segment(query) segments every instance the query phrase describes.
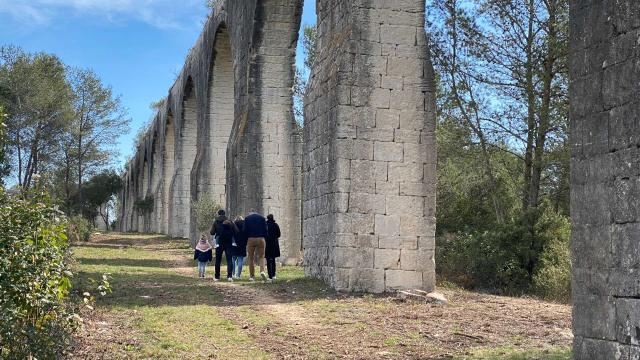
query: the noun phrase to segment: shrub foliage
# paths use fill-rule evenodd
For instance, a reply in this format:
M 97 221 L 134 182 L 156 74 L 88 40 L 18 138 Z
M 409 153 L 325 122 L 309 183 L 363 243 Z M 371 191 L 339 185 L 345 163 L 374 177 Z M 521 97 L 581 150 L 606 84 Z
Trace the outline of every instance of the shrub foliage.
M 0 358 L 22 359 L 32 357 L 42 359 L 56 358 L 68 343 L 70 333 L 77 318 L 64 302 L 71 288 L 70 273 L 67 263 L 69 253 L 65 218 L 49 202 L 45 194 L 19 198 L 9 197 L 0 187 Z

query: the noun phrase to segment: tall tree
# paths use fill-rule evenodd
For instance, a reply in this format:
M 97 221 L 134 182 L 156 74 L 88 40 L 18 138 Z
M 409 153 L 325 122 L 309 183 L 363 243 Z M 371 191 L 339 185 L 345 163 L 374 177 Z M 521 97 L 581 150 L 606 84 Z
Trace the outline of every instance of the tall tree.
M 114 96 L 111 87 L 105 86 L 93 71 L 84 69 L 69 69 L 69 79 L 73 92 L 73 117 L 69 129 L 68 143 L 69 147 L 71 162 L 75 167 L 76 184 L 80 202 L 82 202 L 83 194 L 83 183 L 86 177 L 94 174 L 99 170 L 105 167 L 117 150 L 115 140 L 123 133 L 128 132 L 130 120 L 127 116 L 127 112 L 122 105 L 120 97 Z
M 8 116 L 6 120 L 8 136 L 7 149 L 12 161 L 18 185 L 25 190 L 31 186 L 33 177 L 36 173 L 50 170 L 60 149 L 60 135 L 64 133 L 72 114 L 71 107 L 71 89 L 65 78 L 66 74 L 64 64 L 54 55 L 39 53 L 34 55 L 25 53 L 19 48 L 4 47 L 0 49 L 0 102 L 5 105 Z
M 483 150 L 484 171 L 491 187 L 497 189 L 494 179 L 497 165 L 492 159 L 490 148 L 496 148 L 520 158 L 522 162 L 521 209 L 536 208 L 540 201 L 540 194 L 544 186 L 558 186 L 561 182 L 543 178 L 555 169 L 563 168 L 549 158 L 549 147 L 558 150 L 566 139 L 567 103 L 566 53 L 568 8 L 566 0 L 432 0 L 429 27 L 432 37 L 435 64 L 441 76 L 442 93 L 440 99 L 442 113 L 459 120 L 473 131 L 473 138 Z M 504 205 L 499 193 L 492 197 L 497 218 L 501 217 Z M 554 156 L 555 160 L 565 160 L 560 156 Z

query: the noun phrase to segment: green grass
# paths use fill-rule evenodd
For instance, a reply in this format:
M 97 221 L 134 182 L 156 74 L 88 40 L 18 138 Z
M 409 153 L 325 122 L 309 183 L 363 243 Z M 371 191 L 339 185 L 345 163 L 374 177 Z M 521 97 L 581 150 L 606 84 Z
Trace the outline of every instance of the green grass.
M 211 281 L 198 279 L 195 275 L 195 265 L 190 262 L 191 250 L 182 243 L 157 236 L 142 237 L 138 235 L 96 244 L 79 244 L 74 247 L 74 254 L 77 261 L 75 285 L 82 291 L 91 291 L 91 279 L 99 279 L 105 273 L 109 273 L 113 292 L 97 300 L 96 308 L 126 331 L 135 342 L 120 344 L 107 344 L 106 348 L 113 352 L 111 358 L 196 359 L 205 358 L 236 358 L 265 359 L 268 355 L 256 347 L 251 338 L 232 322 L 221 317 L 215 306 L 221 304 L 222 296 L 214 290 Z M 194 266 L 193 272 L 183 273 L 176 271 L 176 266 Z
M 454 360 L 538 360 L 571 360 L 571 349 L 567 347 L 557 347 L 544 350 L 536 350 L 538 349 L 528 350 L 516 349 L 512 347 L 489 348 L 482 348 L 473 350 L 467 355 L 455 357 Z
M 335 291 L 329 287 L 321 280 L 304 276 L 303 268 L 296 266 L 278 266 L 277 271 L 277 280 L 272 283 L 267 283 L 260 281 L 243 283 L 244 285 L 260 287 L 266 287 L 271 291 L 283 295 L 290 295 L 301 301 L 309 300 L 319 298 L 325 298 L 334 295 Z M 245 258 L 245 267 L 243 270 L 243 277 L 245 272 L 248 274 L 247 260 Z M 259 268 L 256 267 L 256 275 L 258 275 Z

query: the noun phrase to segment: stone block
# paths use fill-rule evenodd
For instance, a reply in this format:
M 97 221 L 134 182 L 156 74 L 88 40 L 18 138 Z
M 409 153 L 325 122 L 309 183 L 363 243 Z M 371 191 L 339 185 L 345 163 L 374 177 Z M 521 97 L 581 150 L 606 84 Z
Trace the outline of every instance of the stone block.
M 379 142 L 374 142 L 374 159 L 377 161 L 402 162 L 403 158 L 403 144 L 399 143 Z
M 410 211 L 405 212 L 406 215 L 401 216 L 400 234 L 403 236 L 433 236 L 435 233 L 435 227 L 428 219 L 421 216 L 422 212 L 420 208 L 418 213 L 415 214 L 419 216 L 411 216 L 413 209 Z
M 424 171 L 424 167 L 420 164 L 389 163 L 389 172 L 388 177 L 389 181 L 394 182 L 421 183 L 423 180 Z
M 617 339 L 618 342 L 622 344 L 633 345 L 637 346 L 640 345 L 640 299 L 628 298 L 618 298 L 615 303 L 616 307 Z
M 416 41 L 416 27 L 411 26 L 395 25 L 382 25 L 380 31 L 380 43 L 398 44 L 402 44 L 415 45 Z
M 375 234 L 376 234 L 382 237 L 393 236 L 400 236 L 400 216 L 375 215 Z
M 594 296 L 581 296 L 573 300 L 573 310 L 575 314 L 581 314 L 573 318 L 573 327 L 574 335 L 590 338 L 596 338 L 616 341 L 616 307 L 614 297 Z
M 403 79 L 402 77 L 382 76 L 381 79 L 381 88 L 385 89 L 394 90 L 401 90 L 403 87 Z
M 373 268 L 374 254 L 374 249 L 370 248 L 335 248 L 335 267 L 342 268 Z
M 397 110 L 385 109 L 377 109 L 375 117 L 375 124 L 376 128 L 383 129 L 388 128 L 395 129 L 399 127 L 400 121 L 400 115 Z
M 628 223 L 624 224 L 616 224 L 612 225 L 610 234 L 611 238 L 611 248 L 613 264 L 614 266 L 626 269 L 640 269 L 640 224 L 636 223 Z
M 375 190 L 377 194 L 392 195 L 398 195 L 399 193 L 400 184 L 396 182 L 377 181 L 375 185 L 376 186 L 376 190 Z
M 401 260 L 400 259 L 400 249 L 375 249 L 374 267 L 378 269 L 399 269 Z
M 386 215 L 399 215 L 408 213 L 413 213 L 422 217 L 424 201 L 422 197 L 412 196 L 394 196 L 390 195 L 386 197 Z
M 392 76 L 407 77 L 411 77 L 415 78 L 417 74 L 421 77 L 423 73 L 422 63 L 419 59 L 411 58 L 393 57 L 389 57 L 387 65 L 387 75 Z
M 412 271 L 417 269 L 417 265 L 419 260 L 419 254 L 417 250 L 411 250 L 402 248 L 401 255 L 400 266 L 402 270 L 407 270 Z
M 421 289 L 423 286 L 422 272 L 399 270 L 385 270 L 385 284 L 387 290 L 408 289 Z
M 399 238 L 400 242 L 400 248 L 405 249 L 411 250 L 415 250 L 418 249 L 418 237 L 416 236 L 402 236 Z
M 402 238 L 396 235 L 379 235 L 378 240 L 378 247 L 382 249 L 400 249 L 401 247 L 401 240 Z
M 385 271 L 382 269 L 376 269 L 352 268 L 350 274 L 350 279 L 349 290 L 359 292 L 381 293 L 385 291 Z
M 369 101 L 369 105 L 375 108 L 380 109 L 390 109 L 391 94 L 391 90 L 376 88 L 371 91 Z
M 385 214 L 385 207 L 386 201 L 384 195 L 373 194 L 352 192 L 349 196 L 349 211 L 357 213 L 370 214 L 372 213 L 377 214 Z
M 632 360 L 629 356 L 629 348 L 619 344 L 614 341 L 596 339 L 592 339 L 580 336 L 575 336 L 573 343 L 573 359 L 578 360 L 605 359 L 628 360 Z
M 638 217 L 638 204 L 640 189 L 640 180 L 635 177 L 630 179 L 626 178 L 613 180 L 613 192 L 614 198 L 612 202 L 612 207 L 611 211 L 613 219 L 616 223 L 628 223 L 637 221 Z

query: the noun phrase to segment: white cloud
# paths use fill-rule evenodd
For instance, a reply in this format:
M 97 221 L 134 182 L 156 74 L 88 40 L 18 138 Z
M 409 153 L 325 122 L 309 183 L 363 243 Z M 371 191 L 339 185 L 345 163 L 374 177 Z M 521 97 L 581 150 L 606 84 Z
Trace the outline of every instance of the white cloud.
M 0 13 L 5 13 L 9 15 L 22 25 L 43 25 L 49 23 L 58 16 L 90 16 L 117 23 L 125 22 L 133 20 L 144 22 L 152 26 L 163 29 L 173 29 L 191 27 L 193 23 L 203 16 L 204 10 L 204 0 L 183 0 L 179 1 L 173 0 L 0 0 Z

